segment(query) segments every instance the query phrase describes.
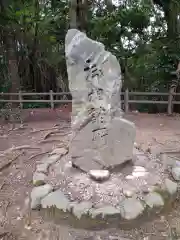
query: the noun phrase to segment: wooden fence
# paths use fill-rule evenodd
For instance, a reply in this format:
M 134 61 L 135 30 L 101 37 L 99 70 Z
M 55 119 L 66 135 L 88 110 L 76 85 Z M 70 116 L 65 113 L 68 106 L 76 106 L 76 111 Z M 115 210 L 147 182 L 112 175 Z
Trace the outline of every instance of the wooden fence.
M 129 112 L 129 104 L 133 103 L 140 104 L 166 104 L 167 106 L 167 112 L 168 114 L 172 114 L 174 104 L 180 104 L 180 101 L 173 101 L 173 97 L 176 96 L 180 96 L 180 93 L 173 93 L 147 92 L 133 92 L 126 90 L 127 91 L 121 93 L 122 102 L 124 105 L 124 109 L 126 113 Z M 73 101 L 65 99 L 59 100 L 58 100 L 53 96 L 63 96 L 70 95 L 70 93 L 68 92 L 61 92 L 57 93 L 52 91 L 45 93 L 37 93 L 23 92 L 19 91 L 18 93 L 0 93 L 0 102 L 9 103 L 7 102 L 12 103 L 14 102 L 19 103 L 20 107 L 23 108 L 23 103 L 50 103 L 50 105 L 52 109 L 55 107 L 55 103 L 59 103 L 63 104 L 70 103 Z M 132 100 L 131 101 L 130 96 L 145 96 L 143 97 L 152 96 L 160 97 L 167 96 L 168 100 L 150 100 L 146 99 L 140 100 Z M 22 98 L 25 96 L 49 96 L 49 100 L 37 99 L 27 99 L 29 100 Z M 18 96 L 18 99 L 14 100 L 15 99 L 2 99 L 4 95 L 9 97 L 12 96 Z

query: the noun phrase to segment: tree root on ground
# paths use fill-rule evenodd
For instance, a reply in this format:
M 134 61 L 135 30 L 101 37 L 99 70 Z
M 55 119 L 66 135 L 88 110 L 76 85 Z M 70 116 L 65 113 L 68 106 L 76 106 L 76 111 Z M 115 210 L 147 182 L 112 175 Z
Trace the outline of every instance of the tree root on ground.
M 6 162 L 0 166 L 0 172 L 4 170 L 4 169 L 9 167 L 15 160 L 17 160 L 18 157 L 24 154 L 24 152 L 19 153 L 17 156 L 16 156 L 7 162 Z
M 38 153 L 31 156 L 27 159 L 27 161 L 32 160 L 32 159 L 45 154 L 49 153 L 49 151 L 45 151 L 45 152 Z
M 152 139 L 157 143 L 164 146 L 165 144 L 158 141 L 157 140 L 154 136 Z
M 67 144 L 63 143 L 61 144 L 56 145 L 56 148 L 64 148 L 68 150 L 67 154 L 69 152 L 69 148 Z
M 180 150 L 171 150 L 173 151 L 169 150 L 165 151 L 167 150 L 163 151 L 161 151 L 160 154 L 164 154 L 162 153 L 169 154 L 180 154 Z
M 6 201 L 4 205 L 4 216 L 7 217 L 7 210 L 10 204 L 10 201 Z
M 2 190 L 2 189 L 6 183 L 7 178 L 5 178 L 0 186 L 0 190 Z
M 56 131 L 51 131 L 46 134 L 45 135 L 43 139 L 45 140 L 46 139 L 52 135 L 55 135 L 56 134 L 60 136 L 65 136 L 70 134 L 72 132 L 67 132 L 67 133 L 59 131 L 60 130 L 54 130 Z
M 38 144 L 47 143 L 58 142 L 62 142 L 58 139 L 45 139 L 47 140 L 42 140 L 38 142 Z
M 65 128 L 69 128 L 69 126 L 60 126 L 62 127 L 55 125 L 54 127 L 42 129 L 35 129 L 29 133 L 36 133 L 45 131 L 56 130 L 60 130 L 58 131 L 65 129 Z
M 63 120 L 63 122 L 54 124 L 54 127 L 62 127 L 63 123 L 64 125 L 64 128 L 69 128 L 69 127 L 66 121 L 65 125 L 64 122 Z M 70 123 L 72 122 L 70 121 L 68 121 L 68 123 Z
M 30 132 L 30 134 L 35 133 L 37 133 L 45 131 L 56 130 L 60 128 L 57 127 L 52 127 L 52 128 L 38 129 L 32 129 L 34 130 Z
M 21 128 L 21 130 L 28 129 L 30 129 L 28 128 L 30 127 L 22 126 L 24 125 L 19 125 L 21 126 L 11 129 L 9 129 L 8 132 L 20 130 Z M 30 128 L 31 130 L 33 130 L 33 128 Z
M 0 156 L 4 156 L 4 155 L 12 152 L 13 151 L 19 150 L 30 149 L 38 150 L 42 149 L 38 147 L 33 147 L 29 145 L 23 145 L 21 146 L 14 147 L 16 146 L 14 146 L 0 153 Z

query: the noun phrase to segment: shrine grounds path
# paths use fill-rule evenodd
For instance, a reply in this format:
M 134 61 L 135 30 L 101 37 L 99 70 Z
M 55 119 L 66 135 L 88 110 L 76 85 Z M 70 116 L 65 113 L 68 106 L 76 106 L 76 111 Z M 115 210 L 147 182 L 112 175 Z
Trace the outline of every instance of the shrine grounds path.
M 6 166 L 0 172 L 0 239 L 27 240 L 41 239 L 62 240 L 127 240 L 131 239 L 156 240 L 177 239 L 175 238 L 170 238 L 173 234 L 180 233 L 180 207 L 175 205 L 173 210 L 166 215 L 160 216 L 153 220 L 145 223 L 139 227 L 126 230 L 118 229 L 106 229 L 98 232 L 81 230 L 62 225 L 56 226 L 52 223 L 44 222 L 37 212 L 28 215 L 27 205 L 25 205 L 25 200 L 32 188 L 32 175 L 37 161 L 41 159 L 43 155 L 38 155 L 32 158 L 35 154 L 48 152 L 60 141 L 62 137 L 56 137 L 56 140 L 49 138 L 49 142 L 43 142 L 44 136 L 57 124 L 64 126 L 69 124 L 70 119 L 71 105 L 53 110 L 49 109 L 23 110 L 22 117 L 24 124 L 22 128 L 17 123 L 14 130 L 11 129 L 11 124 L 7 123 L 1 123 L 0 128 L 0 166 Z M 150 151 L 155 154 L 166 150 L 180 150 L 180 115 L 177 114 L 170 117 L 165 114 L 159 114 L 131 113 L 124 116 L 135 123 L 137 128 L 136 135 L 136 141 L 144 151 Z M 22 150 L 15 150 L 7 151 L 12 147 L 22 146 Z M 30 148 L 37 146 L 39 149 Z M 7 161 L 12 163 L 6 165 Z M 30 226 L 27 225 L 30 220 Z

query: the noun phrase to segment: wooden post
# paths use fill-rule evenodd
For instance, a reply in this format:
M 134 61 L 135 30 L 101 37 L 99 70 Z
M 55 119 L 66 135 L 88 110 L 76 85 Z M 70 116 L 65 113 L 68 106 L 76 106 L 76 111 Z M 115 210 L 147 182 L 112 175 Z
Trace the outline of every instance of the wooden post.
M 128 113 L 129 111 L 129 90 L 127 89 L 125 90 L 124 99 L 125 113 Z
M 19 100 L 20 108 L 23 109 L 23 102 L 22 93 L 23 92 L 19 91 Z
M 51 109 L 54 109 L 54 105 L 53 92 L 54 91 L 50 90 L 50 99 Z
M 168 107 L 167 111 L 168 115 L 172 115 L 173 105 L 172 101 L 173 103 L 173 97 L 174 89 L 172 88 L 170 88 L 168 99 Z

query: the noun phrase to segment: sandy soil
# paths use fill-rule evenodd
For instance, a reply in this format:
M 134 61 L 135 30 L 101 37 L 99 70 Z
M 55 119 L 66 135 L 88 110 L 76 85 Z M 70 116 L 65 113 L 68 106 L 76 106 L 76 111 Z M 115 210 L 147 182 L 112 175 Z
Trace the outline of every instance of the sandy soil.
M 57 145 L 61 143 L 62 137 L 58 136 L 47 139 L 55 141 L 41 142 L 46 134 L 58 123 L 61 128 L 66 128 L 69 126 L 70 106 L 55 111 L 49 110 L 40 110 L 26 111 L 24 119 L 25 121 L 23 128 L 19 128 L 20 124 L 16 124 L 17 129 L 11 130 L 11 124 L 5 124 L 0 126 L 0 213 L 0 239 L 19 239 L 17 240 L 26 239 L 28 240 L 39 239 L 86 240 L 107 240 L 142 239 L 148 240 L 177 239 L 168 237 L 169 234 L 174 235 L 173 228 L 176 228 L 177 232 L 180 224 L 180 212 L 177 205 L 173 212 L 164 216 L 160 216 L 153 221 L 145 223 L 137 228 L 126 231 L 121 229 L 108 229 L 97 232 L 74 229 L 69 226 L 56 226 L 52 223 L 44 222 L 37 212 L 30 213 L 25 205 L 25 200 L 32 188 L 32 175 L 37 161 L 41 159 L 42 155 L 29 159 L 35 154 L 48 152 Z M 178 149 L 180 140 L 180 116 L 176 115 L 171 117 L 164 115 L 130 114 L 125 117 L 135 122 L 137 129 L 137 136 L 136 141 L 145 151 L 150 147 L 154 153 L 171 149 Z M 18 150 L 4 151 L 14 146 L 21 146 L 26 145 L 22 150 Z M 39 131 L 43 129 L 48 129 L 45 131 Z M 30 220 L 31 225 L 27 226 Z M 1 169 L 4 164 L 5 168 Z

